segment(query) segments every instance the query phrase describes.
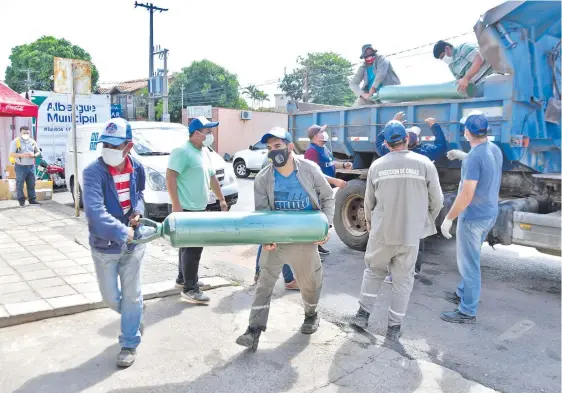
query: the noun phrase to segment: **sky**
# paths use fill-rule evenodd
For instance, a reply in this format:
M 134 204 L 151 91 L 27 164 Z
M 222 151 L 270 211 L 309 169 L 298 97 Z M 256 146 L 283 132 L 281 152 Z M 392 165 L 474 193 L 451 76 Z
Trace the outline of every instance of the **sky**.
M 174 73 L 196 60 L 207 59 L 219 64 L 237 76 L 242 86 L 254 83 L 271 96 L 279 91 L 276 81 L 295 67 L 297 56 L 313 52 L 332 51 L 338 53 L 354 63 L 358 63 L 362 44 L 370 43 L 382 54 L 391 54 L 466 33 L 463 37 L 451 40 L 453 44 L 464 42 L 476 42 L 472 29 L 482 13 L 504 2 L 500 0 L 473 0 L 469 2 L 454 0 L 405 1 L 401 0 L 385 1 L 287 0 L 274 2 L 261 0 L 209 0 L 205 1 L 181 0 L 153 0 L 155 5 L 170 11 L 154 14 L 154 44 L 169 49 L 168 69 Z M 35 41 L 44 34 L 64 38 L 88 51 L 100 74 L 99 83 L 116 82 L 148 77 L 149 12 L 142 7 L 134 8 L 135 0 L 19 0 L 2 9 L 3 36 L 0 42 L 0 80 L 4 79 L 12 47 Z M 445 82 L 453 79 L 446 65 L 434 59 L 431 45 L 417 50 L 390 57 L 391 62 L 403 84 L 423 84 Z M 159 60 L 155 58 L 155 67 L 163 67 Z

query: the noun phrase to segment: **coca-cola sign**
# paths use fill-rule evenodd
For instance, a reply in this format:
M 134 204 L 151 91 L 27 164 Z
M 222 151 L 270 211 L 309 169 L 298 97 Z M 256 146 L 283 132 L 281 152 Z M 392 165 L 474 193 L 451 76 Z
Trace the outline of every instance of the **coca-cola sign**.
M 7 110 L 11 110 L 14 111 L 23 112 L 24 110 L 24 106 L 20 105 L 13 105 L 9 104 L 5 106 L 6 111 Z

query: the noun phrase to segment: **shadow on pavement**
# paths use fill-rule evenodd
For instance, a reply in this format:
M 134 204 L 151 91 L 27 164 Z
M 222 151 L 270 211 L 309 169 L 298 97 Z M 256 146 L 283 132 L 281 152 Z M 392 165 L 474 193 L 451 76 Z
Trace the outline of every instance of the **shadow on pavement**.
M 105 380 L 118 371 L 115 365 L 116 357 L 120 348 L 118 344 L 116 344 L 106 348 L 103 352 L 83 363 L 77 367 L 63 371 L 46 374 L 36 377 L 27 382 L 12 393 L 36 393 L 44 391 L 48 388 L 58 387 L 57 393 L 74 393 L 83 391 Z M 41 367 L 40 363 L 36 366 Z
M 164 393 L 191 392 L 230 392 L 261 393 L 265 392 L 272 393 L 288 391 L 296 382 L 299 376 L 297 371 L 290 362 L 309 346 L 310 337 L 298 332 L 285 342 L 272 349 L 259 349 L 254 353 L 246 350 L 191 381 L 126 389 L 112 390 L 111 393 L 149 393 L 153 392 Z

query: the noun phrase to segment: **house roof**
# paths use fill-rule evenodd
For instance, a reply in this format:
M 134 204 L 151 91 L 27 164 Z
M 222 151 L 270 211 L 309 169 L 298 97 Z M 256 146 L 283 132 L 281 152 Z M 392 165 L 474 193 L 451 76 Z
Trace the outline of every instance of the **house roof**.
M 99 86 L 96 91 L 99 94 L 122 94 L 133 93 L 148 86 L 148 78 L 139 79 L 126 81 L 115 84 Z M 177 73 L 172 73 L 168 75 L 168 80 L 170 84 L 173 81 L 177 75 Z

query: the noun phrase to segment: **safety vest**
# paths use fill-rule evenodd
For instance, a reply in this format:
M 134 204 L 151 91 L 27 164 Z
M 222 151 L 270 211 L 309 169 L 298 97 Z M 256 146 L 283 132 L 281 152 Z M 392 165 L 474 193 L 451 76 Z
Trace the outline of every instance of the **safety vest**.
M 16 153 L 19 153 L 21 150 L 21 141 L 19 137 L 18 136 L 15 140 L 16 144 Z M 10 163 L 15 166 L 16 158 L 10 155 L 9 158 Z M 33 140 L 31 140 L 34 147 L 36 142 Z
M 335 164 L 332 153 L 325 147 L 321 147 L 311 142 L 310 147 L 311 148 L 317 151 L 320 162 L 317 163 L 320 167 L 323 173 L 328 176 L 333 177 L 336 175 Z

